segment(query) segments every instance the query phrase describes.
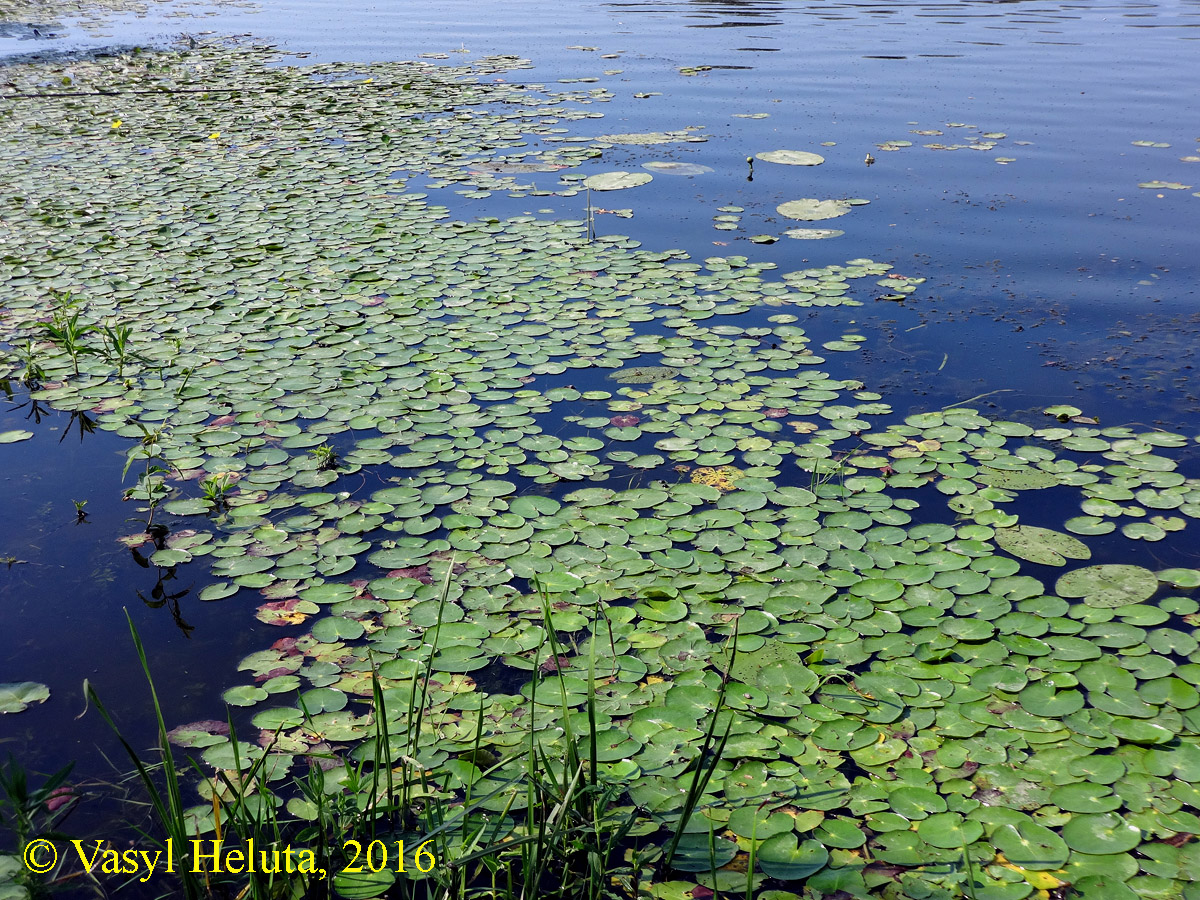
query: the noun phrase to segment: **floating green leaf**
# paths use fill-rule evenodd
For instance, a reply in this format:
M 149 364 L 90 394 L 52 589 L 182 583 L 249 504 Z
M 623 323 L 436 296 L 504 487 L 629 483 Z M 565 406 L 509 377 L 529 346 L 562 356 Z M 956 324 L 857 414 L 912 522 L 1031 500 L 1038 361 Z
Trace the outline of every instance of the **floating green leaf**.
M 758 849 L 757 859 L 764 872 L 769 876 L 783 880 L 797 880 L 805 878 L 822 869 L 829 859 L 829 851 L 816 840 L 807 840 L 801 843 L 795 833 L 781 833 L 768 838 Z
M 851 204 L 844 200 L 825 200 L 806 198 L 780 204 L 776 210 L 782 217 L 806 221 L 813 221 L 830 219 L 839 217 L 849 212 L 851 208 Z
M 32 682 L 0 684 L 0 714 L 21 712 L 33 704 L 43 702 L 49 697 L 50 691 L 46 685 Z
M 584 180 L 584 185 L 596 191 L 610 191 L 626 189 L 646 184 L 652 180 L 652 176 L 647 173 L 634 173 L 622 171 L 614 171 L 591 176 Z
M 1012 527 L 996 529 L 994 539 L 1001 548 L 1020 558 L 1044 565 L 1063 566 L 1067 559 L 1088 559 L 1091 555 L 1090 549 L 1080 541 L 1068 535 L 1035 526 L 1016 525 Z
M 710 173 L 714 171 L 711 167 L 694 163 L 663 161 L 655 161 L 642 164 L 644 168 L 656 173 L 686 176 L 692 176 Z
M 1158 587 L 1158 579 L 1152 571 L 1138 566 L 1123 564 L 1105 564 L 1078 569 L 1061 576 L 1056 583 L 1055 590 L 1059 596 L 1071 598 L 1082 597 L 1089 607 L 1110 608 L 1143 602 L 1153 596 Z
M 805 151 L 782 150 L 764 152 L 756 154 L 756 158 L 762 161 L 787 165 L 806 166 L 814 166 L 822 164 L 826 159 L 818 154 Z

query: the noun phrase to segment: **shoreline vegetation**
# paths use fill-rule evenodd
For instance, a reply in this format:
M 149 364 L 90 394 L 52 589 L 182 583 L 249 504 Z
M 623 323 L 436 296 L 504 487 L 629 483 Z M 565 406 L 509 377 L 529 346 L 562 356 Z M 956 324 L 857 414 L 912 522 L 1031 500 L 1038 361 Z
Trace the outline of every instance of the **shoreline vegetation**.
M 1189 438 L 1142 426 L 1112 426 L 1066 404 L 997 418 L 961 404 L 904 416 L 856 379 L 834 377 L 869 341 L 855 332 L 818 342 L 797 325 L 802 314 L 913 295 L 921 282 L 868 259 L 786 273 L 739 255 L 692 258 L 595 231 L 592 185 L 635 190 L 652 176 L 595 171 L 607 150 L 703 140 L 698 130 L 576 136 L 611 95 L 601 87 L 509 83 L 528 63 L 517 58 L 280 68 L 263 48 L 209 47 L 12 68 L 0 110 L 0 163 L 10 175 L 0 254 L 1 329 L 10 386 L 129 440 L 125 489 L 143 529 L 121 540 L 162 571 L 210 570 L 199 600 L 228 604 L 230 628 L 279 627 L 228 678 L 226 719 L 176 724 L 151 691 L 157 743 L 149 756 L 123 741 L 152 814 L 144 840 L 180 849 L 198 837 L 310 848 L 326 880 L 179 871 L 179 896 L 422 896 L 793 900 L 802 896 L 999 900 L 1188 896 L 1200 861 L 1200 667 L 1198 571 L 1138 553 L 1200 517 L 1200 483 L 1177 470 Z M 21 821 L 15 855 L 0 856 L 0 898 L 44 888 L 19 863 L 66 773 L 34 790 L 10 762 L 6 811 Z M 580 216 L 453 217 L 450 206 L 497 195 L 574 207 Z M 792 200 L 808 219 L 848 214 L 863 200 Z M 429 872 L 377 856 L 399 842 L 438 861 Z M 99 677 L 90 704 L 107 719 Z

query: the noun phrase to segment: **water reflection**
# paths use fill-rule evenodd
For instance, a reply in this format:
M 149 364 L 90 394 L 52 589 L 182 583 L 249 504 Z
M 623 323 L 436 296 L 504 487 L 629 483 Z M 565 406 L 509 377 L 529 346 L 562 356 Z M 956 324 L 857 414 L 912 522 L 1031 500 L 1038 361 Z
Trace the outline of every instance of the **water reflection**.
M 97 425 L 97 421 L 84 412 L 80 411 L 72 411 L 69 420 L 63 431 L 63 433 L 59 440 L 60 444 L 73 431 L 77 431 L 81 443 L 85 435 L 95 433 Z
M 155 568 L 156 580 L 148 598 L 141 590 L 134 590 L 137 596 L 147 608 L 154 609 L 166 608 L 170 613 L 176 626 L 184 636 L 190 638 L 195 626 L 184 620 L 180 601 L 192 592 L 192 586 L 176 590 L 177 572 L 175 566 L 168 567 L 152 566 L 148 558 L 141 554 L 137 548 L 130 548 L 134 562 L 142 568 Z M 155 539 L 155 548 L 162 549 L 164 545 L 162 536 Z
M 1119 17 L 1135 21 L 1124 23 L 1129 27 L 1199 27 L 1200 2 L 1189 0 L 1177 5 L 1136 2 L 1119 3 L 1100 9 L 1093 7 L 1085 10 L 1066 5 L 1055 8 L 1033 0 L 967 0 L 950 3 L 935 2 L 907 5 L 864 3 L 781 3 L 768 0 L 625 0 L 603 4 L 614 12 L 655 15 L 679 14 L 684 28 L 701 29 L 749 27 L 758 28 L 783 24 L 805 17 L 818 20 L 807 25 L 819 27 L 826 23 L 849 22 L 859 29 L 877 24 L 892 25 L 918 19 L 922 28 L 930 24 L 959 26 L 988 19 L 990 28 L 1016 28 L 1023 32 L 1034 26 L 1071 25 L 1088 17 Z M 778 46 L 736 48 L 756 52 L 789 49 L 786 44 Z M 971 42 L 986 46 L 990 42 Z

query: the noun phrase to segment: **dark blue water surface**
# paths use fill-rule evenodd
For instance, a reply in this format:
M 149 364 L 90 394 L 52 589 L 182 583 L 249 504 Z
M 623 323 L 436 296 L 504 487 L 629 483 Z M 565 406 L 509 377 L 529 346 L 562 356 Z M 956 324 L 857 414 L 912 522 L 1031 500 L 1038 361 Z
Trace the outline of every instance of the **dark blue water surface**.
M 869 337 L 865 353 L 836 362 L 836 375 L 862 379 L 900 411 L 934 409 L 987 393 L 974 406 L 1007 416 L 1057 403 L 1073 403 L 1108 425 L 1135 421 L 1200 434 L 1200 390 L 1193 367 L 1200 362 L 1200 162 L 1180 159 L 1200 154 L 1200 94 L 1194 85 L 1200 53 L 1200 2 L 784 3 L 572 0 L 348 2 L 336 0 L 262 0 L 255 9 L 187 7 L 153 4 L 146 16 L 112 16 L 100 36 L 69 22 L 0 24 L 0 58 L 178 42 L 181 32 L 250 35 L 294 55 L 290 62 L 408 59 L 427 52 L 449 52 L 449 65 L 494 52 L 528 57 L 536 67 L 511 73 L 514 82 L 596 78 L 615 98 L 588 108 L 605 115 L 572 124 L 578 134 L 698 128 L 707 142 L 612 148 L 595 169 L 634 169 L 651 160 L 695 161 L 716 170 L 698 177 L 656 176 L 654 183 L 604 202 L 637 210 L 632 220 L 598 216 L 600 231 L 627 233 L 653 249 L 683 248 L 695 257 L 736 253 L 776 263 L 782 271 L 867 257 L 929 279 L 904 304 L 877 301 L 797 323 L 813 330 L 855 324 Z M 96 771 L 103 731 L 69 723 L 82 708 L 81 681 L 102 681 L 119 715 L 144 711 L 144 693 L 120 608 L 129 605 L 144 635 L 174 722 L 219 715 L 219 690 L 233 683 L 235 659 L 277 637 L 267 626 L 247 628 L 249 608 L 197 603 L 200 583 L 169 584 L 167 594 L 188 588 L 176 616 L 152 596 L 157 579 L 114 540 L 130 528 L 120 502 L 123 439 L 99 433 L 58 440 L 68 418 L 52 415 L 29 443 L 3 447 L 0 497 L 6 515 L 0 554 L 29 561 L 0 568 L 0 681 L 39 680 L 52 685 L 51 702 L 3 722 L 4 736 L 48 766 L 78 757 Z M 776 205 L 800 197 L 862 197 L 871 202 L 828 224 L 846 231 L 837 239 L 753 244 L 747 237 L 804 224 L 778 220 Z M 458 216 L 501 215 L 549 207 L 564 217 L 583 218 L 583 197 L 466 199 L 450 194 Z M 745 157 L 774 148 L 819 151 L 828 161 L 815 169 L 757 163 L 750 181 Z M 993 150 L 933 150 L 923 143 L 969 144 L 982 132 L 1004 132 Z M 712 218 L 725 204 L 743 207 L 741 231 L 715 231 Z M 71 499 L 90 499 L 91 524 L 76 527 Z M 28 410 L 7 409 L 0 429 L 21 427 Z M 1153 180 L 1195 185 L 1185 190 L 1138 188 Z M 876 145 L 893 139 L 914 144 L 890 153 Z M 34 735 L 64 734 L 50 746 Z

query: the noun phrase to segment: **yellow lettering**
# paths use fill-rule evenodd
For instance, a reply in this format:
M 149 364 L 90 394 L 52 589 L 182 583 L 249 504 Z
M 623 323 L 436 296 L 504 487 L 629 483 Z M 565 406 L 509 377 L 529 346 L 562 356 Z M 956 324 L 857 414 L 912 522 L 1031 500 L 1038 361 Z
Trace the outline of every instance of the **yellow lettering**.
M 163 851 L 155 851 L 152 859 L 150 851 L 139 851 L 139 855 L 142 857 L 147 873 L 144 877 L 138 880 L 144 883 L 154 874 Z
M 299 871 L 302 873 L 313 874 L 316 872 L 315 861 L 315 855 L 313 851 L 308 849 L 303 849 L 299 851 L 300 856 Z
M 104 850 L 103 859 L 100 870 L 106 874 L 122 874 L 120 854 L 114 849 Z
M 123 874 L 135 874 L 140 868 L 137 857 L 137 852 L 131 849 L 124 852 L 122 856 L 124 862 L 124 866 L 121 870 Z
M 202 848 L 203 840 L 199 839 L 193 839 L 193 873 L 204 871 L 202 864 L 205 859 L 209 859 L 213 866 L 213 871 L 221 872 L 221 859 L 220 854 L 223 841 L 218 839 L 208 841 L 212 846 L 211 853 L 205 853 Z
M 97 856 L 101 853 L 103 843 L 100 839 L 95 841 L 95 849 L 90 859 L 85 854 L 80 840 L 73 840 L 70 842 L 74 845 L 80 860 L 87 872 L 91 873 L 92 869 L 95 865 Z
M 226 871 L 233 873 L 241 873 L 243 870 L 244 856 L 242 852 L 237 850 L 229 850 L 225 856 L 224 862 Z

